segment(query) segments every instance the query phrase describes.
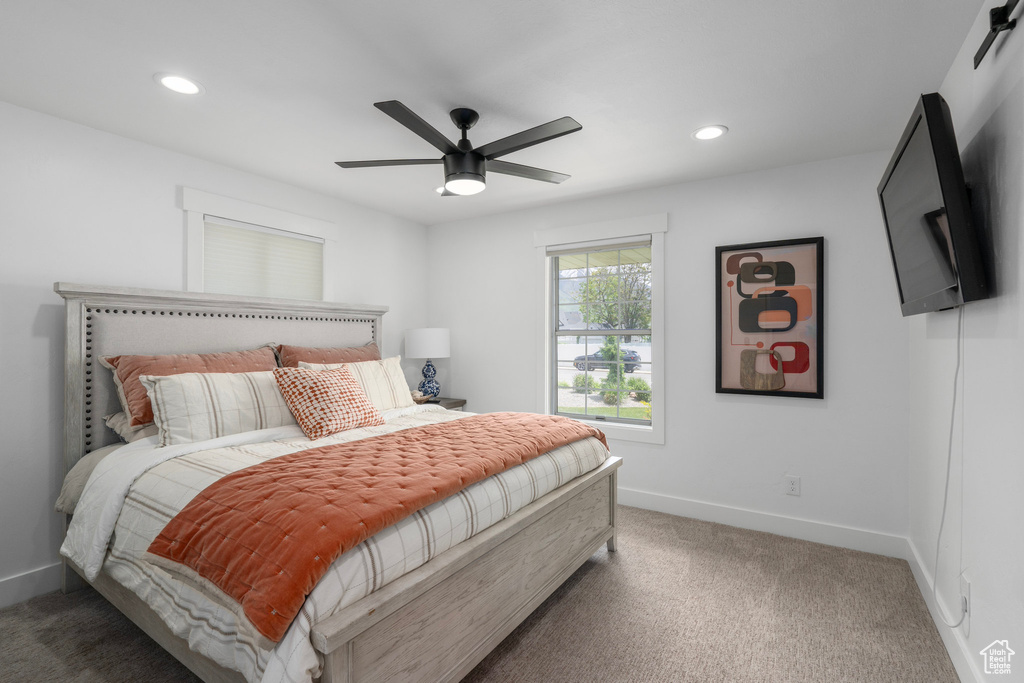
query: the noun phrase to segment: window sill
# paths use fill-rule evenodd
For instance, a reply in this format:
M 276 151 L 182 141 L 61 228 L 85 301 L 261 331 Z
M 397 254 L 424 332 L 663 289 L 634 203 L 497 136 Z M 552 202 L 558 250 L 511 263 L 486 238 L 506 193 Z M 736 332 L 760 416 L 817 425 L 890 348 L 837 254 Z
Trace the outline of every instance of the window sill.
M 664 445 L 664 430 L 653 426 L 642 426 L 621 424 L 575 417 L 574 418 L 600 429 L 610 440 Z

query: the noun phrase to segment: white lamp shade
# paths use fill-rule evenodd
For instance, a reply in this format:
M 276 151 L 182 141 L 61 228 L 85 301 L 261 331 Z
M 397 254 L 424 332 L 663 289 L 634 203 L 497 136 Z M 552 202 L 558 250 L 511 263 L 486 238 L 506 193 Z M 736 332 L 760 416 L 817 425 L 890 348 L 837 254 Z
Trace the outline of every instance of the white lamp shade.
M 446 328 L 420 328 L 408 330 L 405 337 L 405 350 L 407 358 L 418 358 L 433 359 L 450 357 L 450 331 Z

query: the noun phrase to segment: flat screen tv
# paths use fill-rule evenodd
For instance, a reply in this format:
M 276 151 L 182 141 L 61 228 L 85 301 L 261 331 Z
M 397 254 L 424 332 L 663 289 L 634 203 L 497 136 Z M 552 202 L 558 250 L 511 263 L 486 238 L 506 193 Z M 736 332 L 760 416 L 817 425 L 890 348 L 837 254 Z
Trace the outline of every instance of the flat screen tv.
M 956 307 L 970 301 L 987 298 L 989 294 L 976 232 L 972 224 L 970 204 L 948 105 L 938 93 L 922 95 L 878 186 L 878 194 L 894 267 L 902 314 L 906 316 Z

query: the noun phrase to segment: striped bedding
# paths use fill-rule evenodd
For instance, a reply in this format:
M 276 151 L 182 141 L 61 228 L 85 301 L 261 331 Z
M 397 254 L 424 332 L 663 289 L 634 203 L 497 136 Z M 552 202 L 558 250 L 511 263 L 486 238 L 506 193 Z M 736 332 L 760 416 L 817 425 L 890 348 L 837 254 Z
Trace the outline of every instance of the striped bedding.
M 460 419 L 468 413 L 449 412 L 434 406 L 418 406 L 385 412 L 385 425 L 352 430 L 310 443 L 297 428 L 285 435 L 275 434 L 276 440 L 196 450 L 156 464 L 134 479 L 118 514 L 102 569 L 144 599 L 176 634 L 188 640 L 192 649 L 228 668 L 240 671 L 249 681 L 309 681 L 320 674 L 322 664 L 308 639 L 313 624 L 423 564 L 444 551 L 501 520 L 568 481 L 598 467 L 608 456 L 605 448 L 595 437 L 572 443 L 471 486 L 461 492 L 424 509 L 373 536 L 340 557 L 309 596 L 296 619 L 273 651 L 261 648 L 240 628 L 235 613 L 206 599 L 200 592 L 178 581 L 142 558 L 151 542 L 173 516 L 203 489 L 221 476 L 281 455 L 331 443 L 340 443 L 417 426 Z M 101 497 L 100 484 L 91 492 L 92 478 L 82 499 Z M 77 512 L 72 524 L 89 524 Z

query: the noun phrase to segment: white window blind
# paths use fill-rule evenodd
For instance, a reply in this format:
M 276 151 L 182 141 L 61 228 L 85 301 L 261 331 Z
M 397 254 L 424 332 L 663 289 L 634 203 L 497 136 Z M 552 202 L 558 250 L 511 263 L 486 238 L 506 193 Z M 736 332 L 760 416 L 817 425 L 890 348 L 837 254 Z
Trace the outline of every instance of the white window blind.
M 268 297 L 315 300 L 323 300 L 324 242 L 321 238 L 205 215 L 203 237 L 203 289 L 208 292 Z

